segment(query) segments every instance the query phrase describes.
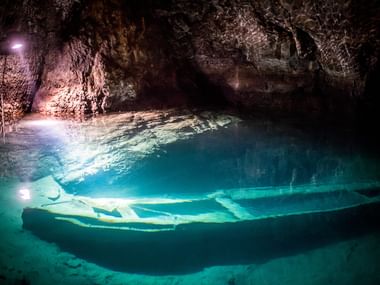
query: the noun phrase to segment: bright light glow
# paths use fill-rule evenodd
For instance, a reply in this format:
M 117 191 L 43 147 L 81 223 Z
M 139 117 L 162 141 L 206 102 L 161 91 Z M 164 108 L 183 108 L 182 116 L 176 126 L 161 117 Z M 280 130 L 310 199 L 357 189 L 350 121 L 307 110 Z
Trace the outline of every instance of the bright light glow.
M 26 121 L 25 124 L 27 125 L 34 126 L 47 127 L 56 126 L 60 124 L 61 122 L 57 120 L 47 119 L 45 120 L 38 120 Z
M 29 200 L 31 199 L 31 195 L 30 190 L 26 188 L 23 188 L 19 190 L 19 197 L 23 200 Z
M 12 45 L 11 48 L 13 50 L 18 50 L 22 48 L 23 46 L 24 45 L 20 43 L 16 43 Z

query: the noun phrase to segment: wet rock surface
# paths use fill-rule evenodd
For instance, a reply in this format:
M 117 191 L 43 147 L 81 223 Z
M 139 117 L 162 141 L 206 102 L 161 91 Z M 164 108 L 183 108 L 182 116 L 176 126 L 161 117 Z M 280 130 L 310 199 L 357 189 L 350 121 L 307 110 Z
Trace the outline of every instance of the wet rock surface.
M 6 110 L 10 115 L 29 110 L 33 103 L 33 110 L 45 113 L 79 115 L 90 113 L 151 107 L 163 107 L 190 104 L 229 104 L 250 110 L 340 116 L 353 116 L 359 107 L 372 109 L 378 100 L 376 95 L 377 89 L 374 79 L 379 69 L 380 35 L 380 4 L 375 0 L 365 2 L 337 0 L 331 1 L 287 1 L 283 0 L 251 1 L 242 0 L 188 1 L 121 1 L 115 0 L 99 1 L 74 0 L 60 1 L 16 1 L 3 1 L 0 8 L 1 39 L 5 40 L 15 33 L 21 34 L 28 42 L 28 50 L 24 52 L 24 64 L 18 55 L 7 55 L 12 70 L 8 69 L 5 76 Z M 25 75 L 25 65 L 29 74 Z

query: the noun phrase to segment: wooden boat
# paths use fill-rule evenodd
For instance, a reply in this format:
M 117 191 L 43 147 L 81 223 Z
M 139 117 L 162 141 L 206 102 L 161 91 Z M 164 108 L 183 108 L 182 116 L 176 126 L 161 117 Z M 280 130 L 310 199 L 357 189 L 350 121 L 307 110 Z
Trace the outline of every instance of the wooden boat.
M 95 198 L 71 195 L 60 189 L 57 195 L 45 196 L 40 194 L 31 207 L 25 207 L 23 214 L 24 228 L 29 229 L 43 239 L 54 242 L 64 249 L 96 263 L 116 270 L 157 274 L 168 274 L 189 272 L 213 265 L 263 262 L 271 258 L 292 254 L 373 231 L 379 229 L 380 182 L 367 182 L 363 183 L 313 185 L 219 190 L 213 193 L 191 197 L 145 198 Z M 34 187 L 41 193 L 41 184 Z

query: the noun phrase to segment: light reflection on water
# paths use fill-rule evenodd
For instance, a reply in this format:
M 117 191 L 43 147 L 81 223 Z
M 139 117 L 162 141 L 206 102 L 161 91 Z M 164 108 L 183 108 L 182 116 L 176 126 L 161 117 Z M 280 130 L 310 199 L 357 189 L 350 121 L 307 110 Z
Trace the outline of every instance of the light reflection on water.
M 30 117 L 21 122 L 13 132 L 7 135 L 7 144 L 0 146 L 0 154 L 3 158 L 0 170 L 2 176 L 17 176 L 23 181 L 31 181 L 51 175 L 62 185 L 67 192 L 83 195 L 108 197 L 143 196 L 164 196 L 187 195 L 212 192 L 220 189 L 287 185 L 292 186 L 307 184 L 360 182 L 380 179 L 380 165 L 377 154 L 369 153 L 351 132 L 338 134 L 322 129 L 262 120 L 237 122 L 233 120 L 222 127 L 212 127 L 220 118 L 206 117 L 198 121 L 192 121 L 193 115 L 169 119 L 160 113 L 113 115 L 80 122 L 47 118 Z

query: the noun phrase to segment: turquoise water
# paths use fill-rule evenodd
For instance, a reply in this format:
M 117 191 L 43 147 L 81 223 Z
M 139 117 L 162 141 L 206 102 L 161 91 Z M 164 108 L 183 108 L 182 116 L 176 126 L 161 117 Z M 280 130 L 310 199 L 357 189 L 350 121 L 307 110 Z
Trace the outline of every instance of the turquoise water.
M 272 186 L 313 184 L 320 183 L 340 183 L 376 180 L 380 178 L 380 170 L 378 161 L 358 139 L 342 132 L 342 137 L 334 133 L 321 129 L 314 130 L 304 126 L 293 128 L 284 124 L 277 125 L 272 122 L 242 122 L 226 128 L 201 134 L 190 139 L 162 146 L 152 154 L 140 160 L 130 169 L 124 173 L 119 173 L 116 168 L 100 172 L 80 182 L 76 181 L 64 185 L 66 191 L 83 195 L 102 196 L 104 192 L 116 197 L 196 195 L 200 193 L 209 193 L 219 189 Z
M 217 120 L 203 114 L 200 120 L 187 125 L 182 122 L 193 118 L 176 118 L 175 122 L 180 124 L 165 128 L 171 121 L 159 122 L 155 117 L 131 126 L 130 116 L 115 115 L 80 122 L 31 117 L 17 125 L 7 136 L 6 142 L 0 146 L 1 165 L 0 204 L 6 232 L 2 237 L 0 271 L 0 282 L 30 282 L 37 285 L 60 279 L 61 285 L 70 282 L 88 282 L 83 284 L 119 284 L 120 278 L 134 284 L 304 284 L 353 284 L 364 275 L 363 284 L 377 284 L 380 247 L 378 229 L 379 208 L 377 203 L 378 189 L 365 189 L 347 194 L 346 189 L 334 189 L 334 185 L 362 185 L 380 182 L 380 157 L 374 145 L 352 131 L 332 129 L 323 126 L 257 119 L 231 120 L 228 124 L 214 127 Z M 186 203 L 172 204 L 137 204 L 131 207 L 139 218 L 160 218 L 162 213 L 173 213 L 178 216 L 222 212 L 226 214 L 218 223 L 203 221 L 183 225 L 179 223 L 169 231 L 148 232 L 117 230 L 123 225 L 115 222 L 112 229 L 83 227 L 58 219 L 52 213 L 25 211 L 28 207 L 34 208 L 37 194 L 32 185 L 45 185 L 38 193 L 47 193 L 58 185 L 67 193 L 78 197 L 138 199 L 191 199 Z M 252 200 L 232 197 L 239 191 L 247 193 L 253 189 L 263 192 L 269 189 L 285 189 L 289 195 L 265 196 Z M 93 208 L 98 218 L 118 218 L 122 216 L 115 208 Z M 242 206 L 251 218 L 239 221 L 230 204 Z M 332 185 L 329 191 L 306 196 L 303 192 L 321 185 Z M 103 220 L 94 222 L 89 216 L 80 220 L 98 226 L 109 225 Z M 224 193 L 221 200 L 189 201 L 214 197 L 217 193 Z M 22 195 L 21 189 L 30 189 L 31 202 Z M 52 267 L 52 276 L 44 276 L 40 271 Z M 331 260 L 330 269 L 323 267 L 326 257 Z M 71 273 L 61 280 L 59 273 L 63 270 Z M 37 184 L 49 176 L 53 182 Z M 53 195 L 50 199 L 52 203 L 61 201 Z M 270 274 L 271 270 L 279 276 L 277 280 Z M 298 215 L 286 216 L 296 209 Z M 23 250 L 31 252 L 24 257 Z

